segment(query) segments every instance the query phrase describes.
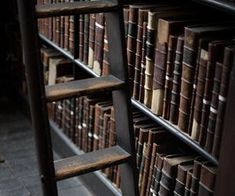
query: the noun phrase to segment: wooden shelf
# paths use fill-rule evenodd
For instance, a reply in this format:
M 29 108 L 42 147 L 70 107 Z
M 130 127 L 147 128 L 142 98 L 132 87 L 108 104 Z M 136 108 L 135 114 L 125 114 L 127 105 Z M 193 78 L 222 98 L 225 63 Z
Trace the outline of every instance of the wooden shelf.
M 235 2 L 228 1 L 222 0 L 192 0 L 197 3 L 198 3 L 211 7 L 218 9 L 222 11 L 230 14 L 235 15 Z
M 197 143 L 193 140 L 186 134 L 179 129 L 178 128 L 178 127 L 172 124 L 168 121 L 158 116 L 151 112 L 149 108 L 148 108 L 143 104 L 133 99 L 131 101 L 133 105 L 152 119 L 159 124 L 165 128 L 190 147 L 208 160 L 212 162 L 213 164 L 218 165 L 218 160 L 216 159 L 206 151 Z M 96 77 L 100 77 L 84 64 L 78 60 L 74 59 L 72 55 L 52 42 L 42 35 L 40 35 L 41 40 L 48 45 L 49 45 L 61 52 L 63 54 L 81 68 L 89 73 L 93 76 Z

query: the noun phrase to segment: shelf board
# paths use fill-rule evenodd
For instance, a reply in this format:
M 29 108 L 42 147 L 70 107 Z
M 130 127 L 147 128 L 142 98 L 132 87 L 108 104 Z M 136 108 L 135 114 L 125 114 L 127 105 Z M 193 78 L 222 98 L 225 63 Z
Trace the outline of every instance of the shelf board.
M 218 160 L 217 160 L 200 146 L 200 145 L 193 140 L 185 133 L 180 130 L 177 126 L 172 124 L 168 121 L 164 119 L 161 117 L 157 116 L 153 113 L 150 111 L 151 110 L 141 103 L 133 99 L 131 101 L 134 106 L 139 109 L 144 113 L 151 118 L 156 122 L 173 134 L 182 141 L 188 145 L 194 150 L 196 151 L 204 157 L 211 161 L 213 164 L 218 165 Z
M 62 158 L 65 158 L 71 156 L 84 154 L 84 152 L 77 147 L 62 131 L 51 119 L 50 121 L 51 132 L 52 136 L 53 148 Z M 85 182 L 85 183 L 90 189 L 96 193 L 101 191 L 104 196 L 120 196 L 122 195 L 119 189 L 116 188 L 111 181 L 106 178 L 105 175 L 103 175 L 101 171 L 96 171 L 91 173 L 79 176 L 80 179 Z
M 235 2 L 231 2 L 223 0 L 192 0 L 195 2 L 205 5 L 218 9 L 224 12 L 229 13 L 233 15 L 235 15 Z
M 131 101 L 134 106 L 136 107 L 148 116 L 161 125 L 173 134 L 182 141 L 188 145 L 194 150 L 196 151 L 201 155 L 213 163 L 213 164 L 218 165 L 218 160 L 216 159 L 206 151 L 197 143 L 193 140 L 186 134 L 179 129 L 178 128 L 178 127 L 172 124 L 168 121 L 158 116 L 151 112 L 150 109 L 141 103 L 133 99 Z M 60 51 L 67 57 L 84 70 L 91 74 L 93 76 L 98 77 L 100 77 L 96 74 L 89 68 L 78 60 L 73 59 L 73 56 L 52 42 L 43 36 L 41 34 L 40 36 L 42 40 L 56 49 Z

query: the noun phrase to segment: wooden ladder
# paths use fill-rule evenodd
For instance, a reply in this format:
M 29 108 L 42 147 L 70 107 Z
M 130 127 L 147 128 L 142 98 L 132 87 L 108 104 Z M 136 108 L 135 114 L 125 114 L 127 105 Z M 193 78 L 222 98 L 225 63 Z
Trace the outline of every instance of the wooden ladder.
M 114 0 L 112 1 L 105 0 L 99 1 L 78 2 L 49 4 L 37 6 L 32 0 L 18 0 L 18 9 L 24 59 L 29 97 L 32 125 L 35 133 L 37 152 L 44 195 L 49 196 L 54 196 L 58 195 L 56 183 L 57 181 L 105 168 L 115 165 L 120 164 L 121 176 L 121 186 L 122 194 L 128 196 L 138 195 L 136 163 L 134 147 L 134 139 L 130 106 L 130 98 L 129 94 L 126 62 L 124 32 L 122 7 L 120 3 Z M 43 80 L 43 68 L 40 59 L 40 53 L 38 39 L 37 18 L 51 17 L 72 15 L 94 13 L 105 12 L 107 28 L 107 34 L 109 46 L 109 57 L 111 66 L 110 71 L 112 75 L 101 77 L 70 82 L 44 87 Z M 65 99 L 70 97 L 87 95 L 99 91 L 112 91 L 113 103 L 115 111 L 117 138 L 117 145 L 112 147 L 92 152 L 55 161 L 53 159 L 51 139 L 47 108 L 47 103 L 53 101 Z

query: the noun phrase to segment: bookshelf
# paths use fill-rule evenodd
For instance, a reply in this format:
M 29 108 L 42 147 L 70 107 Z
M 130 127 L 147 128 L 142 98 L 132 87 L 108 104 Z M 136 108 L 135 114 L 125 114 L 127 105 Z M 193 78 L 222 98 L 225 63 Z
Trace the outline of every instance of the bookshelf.
M 156 122 L 161 125 L 173 134 L 178 138 L 188 145 L 193 149 L 216 165 L 218 165 L 218 161 L 201 147 L 187 135 L 177 128 L 177 127 L 161 117 L 157 116 L 150 111 L 145 105 L 137 101 L 132 98 L 131 103 L 137 108 Z M 51 46 L 59 51 L 72 61 L 78 66 L 89 73 L 90 74 L 95 77 L 100 77 L 84 64 L 78 60 L 74 59 L 73 56 L 63 49 L 59 47 L 51 41 L 42 35 L 40 35 L 41 40 L 46 44 Z
M 235 135 L 234 131 L 235 125 L 234 120 L 235 102 L 234 104 L 235 96 L 235 63 L 232 69 L 230 84 L 228 94 L 228 99 L 226 107 L 225 117 L 224 124 L 224 131 L 223 135 L 221 148 L 220 153 L 220 161 L 217 160 L 201 147 L 187 135 L 181 131 L 174 125 L 173 125 L 164 119 L 153 114 L 149 109 L 139 102 L 133 99 L 131 101 L 133 105 L 155 121 L 156 122 L 161 125 L 194 150 L 211 162 L 219 167 L 217 175 L 216 186 L 216 195 L 233 195 L 234 191 L 233 188 L 235 185 L 235 178 L 232 173 L 233 169 L 235 165 L 235 159 L 232 155 L 235 148 Z M 78 66 L 89 74 L 94 77 L 100 77 L 84 64 L 78 60 L 73 57 L 70 53 L 59 47 L 54 43 L 42 35 L 40 35 L 40 38 L 44 44 L 49 45 L 59 51 L 72 61 Z M 224 2 L 216 0 L 193 0 L 194 2 L 202 4 L 206 6 L 212 7 L 234 15 L 235 13 L 235 3 L 229 2 Z M 67 140 L 62 137 L 61 135 L 62 140 Z

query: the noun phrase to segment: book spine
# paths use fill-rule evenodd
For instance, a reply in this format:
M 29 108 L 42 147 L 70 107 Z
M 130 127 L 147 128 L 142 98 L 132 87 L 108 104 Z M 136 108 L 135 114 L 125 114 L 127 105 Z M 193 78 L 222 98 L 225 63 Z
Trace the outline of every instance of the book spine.
M 143 28 L 143 22 L 146 21 L 147 21 L 147 11 L 145 10 L 139 9 L 138 14 L 138 24 L 137 31 L 136 48 L 135 60 L 134 67 L 134 75 L 133 92 L 133 98 L 135 98 L 137 100 L 139 96 L 139 89 L 140 77 L 141 59 L 142 50 Z
M 153 73 L 154 73 L 153 78 L 153 93 L 152 98 L 151 111 L 156 114 L 158 115 L 162 115 L 163 109 L 163 104 L 164 88 L 165 76 L 166 70 L 167 50 L 167 44 L 165 43 L 161 44 L 158 42 L 157 42 L 155 50 L 154 70 Z
M 64 34 L 65 28 L 64 24 L 65 26 L 65 16 L 61 16 L 60 19 L 60 32 L 59 30 L 60 36 L 59 34 L 60 38 L 60 42 L 59 46 L 62 48 L 64 48 L 64 41 L 65 35 Z M 61 0 L 61 3 L 64 3 L 65 1 L 66 0 Z
M 70 16 L 65 16 L 64 29 L 64 48 L 67 52 L 69 49 L 69 30 L 70 26 L 69 19 L 70 21 Z
M 208 57 L 208 51 L 201 49 L 200 54 L 199 66 L 198 71 L 198 75 L 196 87 L 196 93 L 194 106 L 192 127 L 191 136 L 191 137 L 197 141 L 199 140 L 199 132 L 201 120 L 201 114 L 203 95 L 204 93 L 205 79 L 207 67 Z
M 90 105 L 89 111 L 89 115 L 88 130 L 88 144 L 87 151 L 89 152 L 93 151 L 93 142 L 94 138 L 93 137 L 94 126 L 95 112 L 95 107 L 94 105 Z
M 83 61 L 83 55 L 84 49 L 83 51 L 84 45 L 84 14 L 80 14 L 82 15 L 79 15 L 79 50 L 78 57 L 80 61 Z
M 144 90 L 145 78 L 146 62 L 145 58 L 146 52 L 146 45 L 147 29 L 147 22 L 144 22 L 143 25 L 143 33 L 142 44 L 141 61 L 140 76 L 139 93 L 139 95 L 138 100 L 142 103 L 144 103 Z
M 220 89 L 219 94 L 218 100 L 219 98 L 218 107 L 218 111 L 216 119 L 215 132 L 213 141 L 212 154 L 214 156 L 218 158 L 219 156 L 220 146 L 223 129 L 223 122 L 225 111 L 226 101 L 227 97 L 227 93 L 229 84 L 231 68 L 233 64 L 234 56 L 234 51 L 232 47 L 225 47 L 224 54 L 224 58 L 222 72 Z
M 89 33 L 89 41 L 88 56 L 88 67 L 93 68 L 94 60 L 94 56 L 95 40 L 95 23 L 96 19 L 95 14 L 90 14 Z
M 209 152 L 211 152 L 213 143 L 213 138 L 215 129 L 216 119 L 218 108 L 218 97 L 219 95 L 222 72 L 222 63 L 217 62 L 216 64 L 214 80 L 213 84 L 212 93 L 212 97 L 210 106 L 210 110 L 207 129 L 204 149 L 208 151 Z
M 187 172 L 186 181 L 184 193 L 184 196 L 190 196 L 190 192 L 192 180 L 192 170 L 190 170 Z
M 90 16 L 87 14 L 85 14 L 84 17 L 84 40 L 83 55 L 83 61 L 86 66 L 88 63 L 88 49 L 89 45 L 88 47 L 89 41 L 89 22 Z
M 145 77 L 145 81 L 144 90 L 145 88 L 144 95 L 144 104 L 148 107 L 150 108 L 151 107 L 152 95 L 153 79 L 154 61 L 154 48 L 156 33 L 157 23 L 156 19 L 157 20 L 154 13 L 150 12 L 148 12 L 148 22 L 147 27 L 146 46 L 146 64 Z
M 150 195 L 151 191 L 152 185 L 155 179 L 155 175 L 154 173 L 155 169 L 154 164 L 155 166 L 156 157 L 157 149 L 158 145 L 154 142 L 152 145 L 152 149 L 151 160 L 150 165 L 148 178 L 146 191 L 146 195 Z
M 178 111 L 179 107 L 180 95 L 180 85 L 181 81 L 182 65 L 183 52 L 184 38 L 183 36 L 179 36 L 177 40 L 177 44 L 175 58 L 174 65 L 172 90 L 171 92 L 170 109 L 170 115 L 169 119 L 173 124 L 177 124 L 178 120 L 178 116 L 179 112 Z
M 74 51 L 74 16 L 70 16 L 69 23 L 69 50 L 73 55 Z
M 124 26 L 125 32 L 125 40 L 127 43 L 128 36 L 129 22 L 129 7 L 124 7 L 123 10 Z
M 178 125 L 181 130 L 185 132 L 188 132 L 189 121 L 190 109 L 192 95 L 193 87 L 194 71 L 195 71 L 197 55 L 197 35 L 198 34 L 190 32 L 186 27 L 185 32 L 185 39 L 183 57 L 183 65 L 181 82 L 180 103 L 179 112 Z
M 138 9 L 134 7 L 130 6 L 129 9 L 128 29 L 127 42 L 127 57 L 128 69 L 129 83 L 131 91 L 133 89 L 134 73 L 134 68 L 135 58 L 136 48 L 137 30 L 138 11 Z
M 165 87 L 163 99 L 163 118 L 167 119 L 167 120 L 169 119 L 170 111 L 170 104 L 172 87 L 173 83 L 172 84 L 173 78 L 173 73 L 175 57 L 176 53 L 175 55 L 177 44 L 177 36 L 170 35 L 169 37 L 168 46 L 168 51 L 166 65 L 165 85 Z
M 94 57 L 94 63 L 93 70 L 96 74 L 101 75 L 103 58 L 103 53 L 104 29 L 104 14 L 102 13 L 98 13 L 100 14 L 96 14 L 95 31 L 95 40 Z
M 102 75 L 104 76 L 109 75 L 110 71 L 109 56 L 108 40 L 107 37 L 107 28 L 105 28 L 104 37 L 104 43 L 103 56 L 103 60 Z

